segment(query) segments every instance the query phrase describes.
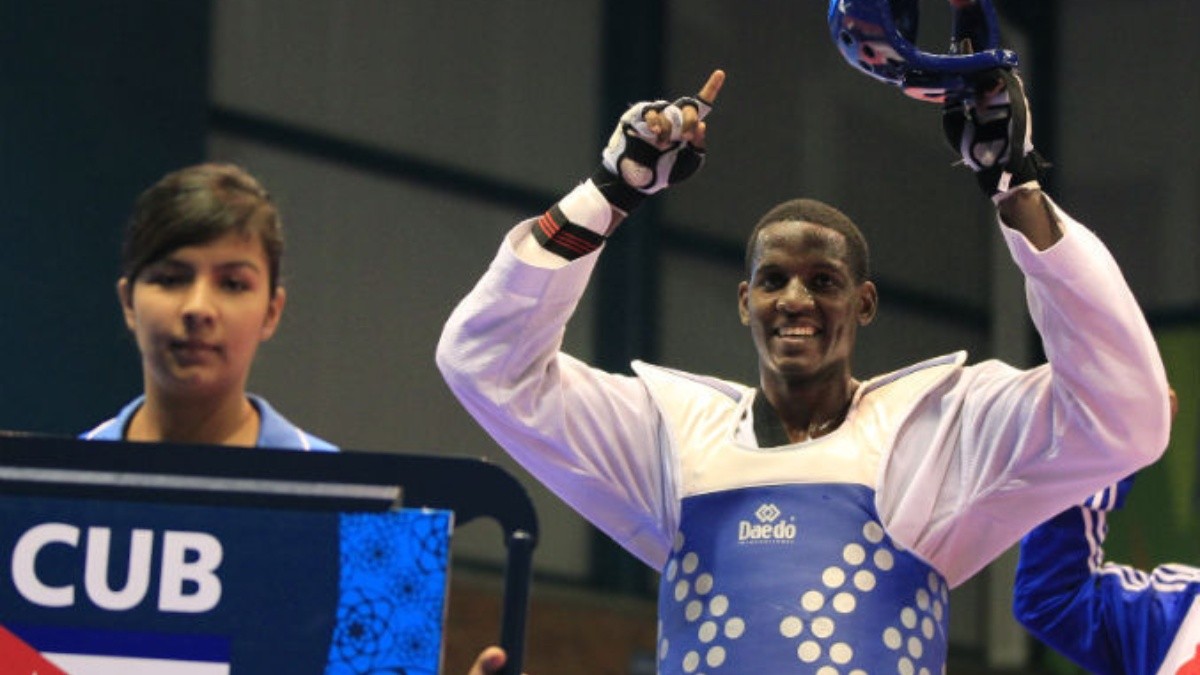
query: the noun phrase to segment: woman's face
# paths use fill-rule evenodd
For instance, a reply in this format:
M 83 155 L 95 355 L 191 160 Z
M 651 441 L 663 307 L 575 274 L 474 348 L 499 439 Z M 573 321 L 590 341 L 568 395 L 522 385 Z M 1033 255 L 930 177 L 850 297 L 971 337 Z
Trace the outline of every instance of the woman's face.
M 270 338 L 277 327 L 286 299 L 281 286 L 271 296 L 268 260 L 259 236 L 230 233 L 208 243 L 183 247 L 144 267 L 132 283 L 123 278 L 117 284 L 127 326 L 135 335 L 142 358 L 144 380 L 147 391 L 174 397 L 217 396 L 244 392 L 253 358 L 260 343 Z

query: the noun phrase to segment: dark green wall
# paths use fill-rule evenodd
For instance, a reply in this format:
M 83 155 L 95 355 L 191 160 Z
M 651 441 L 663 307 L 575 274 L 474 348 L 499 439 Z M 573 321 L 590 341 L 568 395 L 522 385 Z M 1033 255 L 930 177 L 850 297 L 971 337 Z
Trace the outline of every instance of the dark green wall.
M 169 169 L 203 159 L 206 129 L 209 0 L 123 0 L 107 3 L 52 1 L 0 3 L 0 232 L 0 374 L 0 428 L 75 433 L 114 413 L 117 406 L 141 389 L 135 349 L 125 333 L 114 296 L 120 228 L 137 193 Z

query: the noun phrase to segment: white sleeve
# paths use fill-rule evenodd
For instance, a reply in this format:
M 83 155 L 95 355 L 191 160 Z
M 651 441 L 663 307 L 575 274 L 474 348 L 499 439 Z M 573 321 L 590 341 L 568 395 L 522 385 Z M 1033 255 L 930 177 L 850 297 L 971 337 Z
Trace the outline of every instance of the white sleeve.
M 1111 255 L 1095 235 L 1054 206 L 1065 236 L 1052 247 L 1039 252 L 1017 231 L 1002 226 L 1012 256 L 1025 275 L 1029 311 L 1042 339 L 1048 363 L 1024 372 L 993 360 L 967 368 L 925 398 L 899 433 L 881 482 L 879 509 L 894 536 L 938 567 L 955 586 L 985 566 L 1033 527 L 1103 487 L 1158 459 L 1166 447 L 1169 433 L 1167 382 L 1159 352 L 1141 311 Z
M 455 309 L 444 328 L 437 350 L 437 362 L 447 384 L 470 414 L 519 463 L 578 512 L 649 565 L 659 568 L 671 544 L 665 529 L 666 484 L 659 443 L 660 417 L 640 379 L 600 371 L 560 351 L 565 326 L 583 293 L 599 254 L 592 254 L 553 268 L 518 258 L 516 246 L 527 239 L 531 220 L 512 229 L 485 275 Z

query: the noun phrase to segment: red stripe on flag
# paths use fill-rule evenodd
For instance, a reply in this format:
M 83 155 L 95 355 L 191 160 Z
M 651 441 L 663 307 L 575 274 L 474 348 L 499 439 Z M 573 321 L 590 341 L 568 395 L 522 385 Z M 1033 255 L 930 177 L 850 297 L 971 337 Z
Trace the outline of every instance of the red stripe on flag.
M 2 626 L 0 626 L 0 675 L 68 675 L 67 673 L 48 661 L 38 652 Z

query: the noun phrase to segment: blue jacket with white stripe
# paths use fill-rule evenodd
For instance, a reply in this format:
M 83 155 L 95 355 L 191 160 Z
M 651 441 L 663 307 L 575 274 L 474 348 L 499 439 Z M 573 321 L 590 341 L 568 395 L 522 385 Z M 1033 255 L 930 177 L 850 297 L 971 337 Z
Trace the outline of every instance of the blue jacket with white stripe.
M 1034 529 L 1021 542 L 1014 594 L 1015 617 L 1036 637 L 1090 671 L 1100 674 L 1155 675 L 1187 675 L 1200 673 L 1200 568 L 1177 564 L 1163 564 L 1149 572 L 1104 560 L 1103 542 L 1107 533 L 1107 512 L 1120 507 L 1134 480 L 1130 476 Z

